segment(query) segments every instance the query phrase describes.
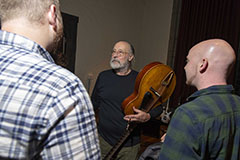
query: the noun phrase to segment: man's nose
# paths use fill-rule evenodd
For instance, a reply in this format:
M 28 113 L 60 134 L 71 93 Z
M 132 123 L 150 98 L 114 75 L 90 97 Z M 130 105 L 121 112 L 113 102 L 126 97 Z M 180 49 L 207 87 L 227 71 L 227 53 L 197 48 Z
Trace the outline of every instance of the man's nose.
M 119 57 L 119 54 L 113 54 L 112 57 L 115 58 Z

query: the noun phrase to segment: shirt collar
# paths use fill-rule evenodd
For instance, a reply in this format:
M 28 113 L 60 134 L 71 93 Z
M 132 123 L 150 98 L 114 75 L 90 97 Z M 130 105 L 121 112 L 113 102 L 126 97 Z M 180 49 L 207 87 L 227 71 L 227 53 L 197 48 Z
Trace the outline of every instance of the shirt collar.
M 187 99 L 187 101 L 191 101 L 196 98 L 203 95 L 214 94 L 212 93 L 216 94 L 214 93 L 221 94 L 228 93 L 232 93 L 233 91 L 234 90 L 232 85 L 214 85 L 216 86 L 212 86 L 204 89 L 199 90 L 195 92 L 190 96 Z
M 27 38 L 17 34 L 1 30 L 0 31 L 0 44 L 14 46 L 16 48 L 27 50 L 30 52 L 34 52 L 40 55 L 44 58 L 48 60 L 49 61 L 54 63 L 54 61 L 49 52 L 45 50 L 45 49 L 35 42 Z

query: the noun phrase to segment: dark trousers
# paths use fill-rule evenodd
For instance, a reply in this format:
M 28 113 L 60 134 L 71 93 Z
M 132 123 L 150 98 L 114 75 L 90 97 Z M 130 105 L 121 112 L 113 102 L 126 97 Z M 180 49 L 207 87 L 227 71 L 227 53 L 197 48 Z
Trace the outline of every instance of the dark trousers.
M 122 147 L 120 151 L 117 155 L 117 156 L 116 160 L 135 160 L 137 158 L 138 152 L 140 148 L 140 144 L 137 144 L 137 145 L 129 147 Z M 110 150 L 111 150 L 112 146 L 109 144 L 99 135 L 99 136 L 100 143 L 101 155 L 103 159 Z

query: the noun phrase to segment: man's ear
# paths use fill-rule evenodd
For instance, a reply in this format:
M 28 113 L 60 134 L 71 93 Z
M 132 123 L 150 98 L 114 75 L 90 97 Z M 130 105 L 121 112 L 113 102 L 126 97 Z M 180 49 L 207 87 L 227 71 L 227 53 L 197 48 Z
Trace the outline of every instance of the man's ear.
M 48 14 L 48 20 L 49 24 L 53 27 L 53 30 L 56 31 L 57 29 L 57 19 L 56 6 L 52 4 L 49 9 Z
M 128 59 L 129 63 L 130 62 L 133 60 L 134 56 L 132 55 L 130 55 Z
M 202 58 L 202 61 L 200 65 L 199 72 L 202 73 L 203 73 L 207 70 L 208 66 L 208 59 L 204 58 L 203 60 Z

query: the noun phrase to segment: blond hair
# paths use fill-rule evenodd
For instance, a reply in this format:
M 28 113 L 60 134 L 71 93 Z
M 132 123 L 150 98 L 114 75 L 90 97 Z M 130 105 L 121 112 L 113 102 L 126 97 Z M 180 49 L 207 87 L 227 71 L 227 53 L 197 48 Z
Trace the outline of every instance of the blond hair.
M 1 23 L 20 17 L 26 17 L 30 22 L 34 22 L 41 23 L 45 14 L 46 14 L 49 9 L 49 7 L 53 4 L 56 6 L 57 10 L 57 14 L 60 14 L 60 7 L 59 0 L 0 0 L 0 15 Z

